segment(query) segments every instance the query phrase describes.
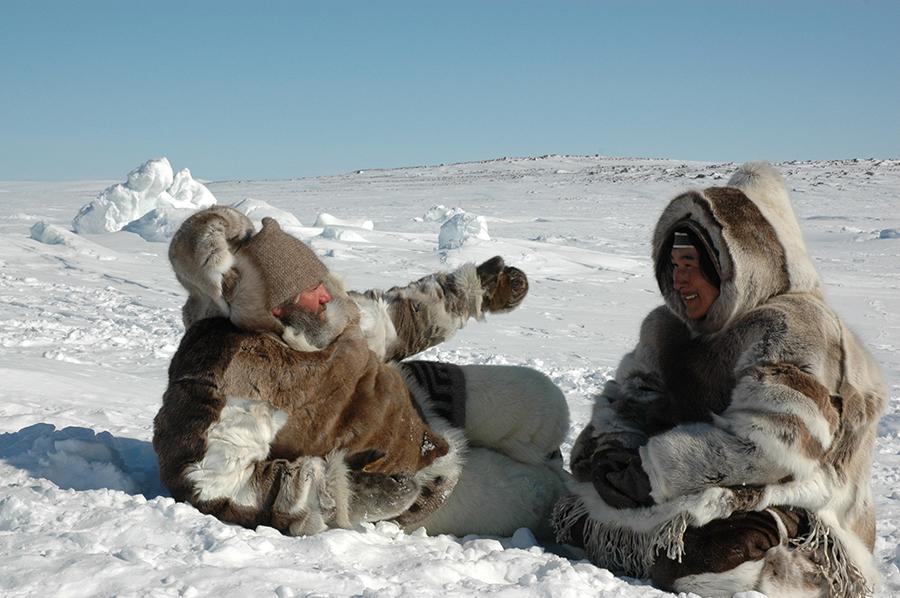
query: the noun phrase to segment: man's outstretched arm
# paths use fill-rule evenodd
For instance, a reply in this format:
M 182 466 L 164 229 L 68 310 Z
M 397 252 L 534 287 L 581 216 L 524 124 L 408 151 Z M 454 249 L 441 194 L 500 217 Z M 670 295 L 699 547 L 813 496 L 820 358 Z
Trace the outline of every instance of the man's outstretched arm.
M 394 287 L 386 291 L 376 290 L 349 293 L 362 311 L 361 325 L 372 349 L 386 360 L 401 360 L 447 340 L 471 318 L 482 319 L 484 313 L 499 313 L 512 310 L 521 303 L 528 291 L 527 277 L 521 270 L 505 265 L 503 259 L 497 256 L 477 266 L 471 263 L 465 264 L 451 272 L 441 272 L 429 275 L 402 287 Z

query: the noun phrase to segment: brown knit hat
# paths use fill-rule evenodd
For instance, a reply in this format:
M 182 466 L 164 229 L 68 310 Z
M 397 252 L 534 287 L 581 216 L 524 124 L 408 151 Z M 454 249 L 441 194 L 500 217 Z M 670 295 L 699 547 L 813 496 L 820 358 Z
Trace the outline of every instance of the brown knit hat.
M 328 273 L 327 269 L 312 250 L 303 242 L 282 230 L 277 221 L 270 217 L 262 218 L 262 229 L 241 246 L 239 254 L 247 256 L 256 267 L 266 287 L 267 301 L 266 309 L 270 310 L 292 299 L 300 292 L 311 289 L 321 283 Z

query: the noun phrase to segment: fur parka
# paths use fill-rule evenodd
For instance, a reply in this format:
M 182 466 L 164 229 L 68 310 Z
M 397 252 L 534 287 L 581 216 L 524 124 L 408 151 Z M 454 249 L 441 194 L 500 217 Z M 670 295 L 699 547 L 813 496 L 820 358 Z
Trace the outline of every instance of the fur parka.
M 781 178 L 767 163 L 748 163 L 724 187 L 690 191 L 669 202 L 656 225 L 652 245 L 657 281 L 666 304 L 652 311 L 642 323 L 638 345 L 622 359 L 615 376 L 596 399 L 591 421 L 578 438 L 571 454 L 571 469 L 577 481 L 572 494 L 557 505 L 555 522 L 560 538 L 570 538 L 576 521 L 591 559 L 597 564 L 644 578 L 658 553 L 678 558 L 684 531 L 741 511 L 758 511 L 778 505 L 801 508 L 811 513 L 810 531 L 796 549 L 812 555 L 833 597 L 866 595 L 878 576 L 871 557 L 875 536 L 870 474 L 876 423 L 885 405 L 886 389 L 876 364 L 856 337 L 826 303 Z M 689 320 L 672 280 L 668 240 L 677 227 L 690 227 L 704 240 L 721 276 L 720 295 L 703 319 Z M 638 449 L 655 505 L 646 508 L 614 509 L 600 498 L 591 482 L 593 455 L 615 445 Z
M 515 308 L 528 288 L 522 272 L 506 267 L 498 257 L 478 267 L 467 263 L 453 272 L 432 274 L 403 287 L 348 294 L 339 279 L 329 273 L 324 283 L 349 314 L 344 330 L 324 349 L 316 349 L 285 328 L 280 335 L 268 325 L 255 329 L 251 324 L 271 318 L 251 284 L 260 278 L 249 261 L 240 259 L 240 246 L 254 231 L 244 216 L 228 207 L 201 211 L 186 222 L 173 241 L 169 256 L 179 280 L 191 294 L 183 311 L 187 330 L 169 367 L 169 384 L 154 423 L 153 445 L 158 455 L 162 480 L 173 496 L 223 520 L 247 526 L 268 525 L 290 534 L 312 534 L 329 527 L 348 527 L 360 521 L 397 519 L 410 528 L 440 506 L 458 481 L 466 448 L 464 434 L 435 412 L 426 394 L 418 391 L 394 362 L 447 339 L 471 318 L 481 319 L 501 282 L 510 285 L 509 274 L 521 278 L 496 311 Z

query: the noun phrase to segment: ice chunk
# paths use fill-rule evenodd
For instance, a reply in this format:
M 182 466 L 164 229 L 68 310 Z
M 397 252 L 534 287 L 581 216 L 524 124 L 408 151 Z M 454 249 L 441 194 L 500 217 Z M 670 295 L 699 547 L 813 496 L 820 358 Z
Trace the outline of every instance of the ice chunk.
M 258 231 L 261 227 L 261 222 L 263 218 L 268 217 L 274 218 L 283 228 L 290 227 L 298 227 L 302 226 L 301 222 L 291 213 L 272 206 L 266 202 L 248 197 L 230 206 L 246 215 L 254 224 Z
M 357 220 L 346 220 L 338 218 L 326 213 L 320 213 L 315 222 L 314 226 L 321 227 L 335 226 L 349 228 L 359 228 L 367 230 L 374 230 L 374 223 L 370 220 L 359 219 Z
M 192 204 L 199 209 L 210 207 L 216 204 L 216 199 L 206 186 L 192 178 L 189 168 L 184 168 L 174 175 L 174 179 L 167 192 L 178 202 L 186 202 Z
M 463 212 L 450 218 L 441 226 L 438 243 L 439 250 L 455 249 L 473 240 L 490 240 L 486 219 L 482 216 Z
M 31 226 L 30 233 L 31 238 L 45 244 L 64 245 L 72 247 L 76 246 L 79 239 L 75 234 L 58 226 L 46 223 L 45 221 L 40 221 Z
M 75 232 L 83 234 L 111 232 L 120 230 L 130 223 L 158 208 L 198 209 L 214 205 L 216 200 L 212 193 L 203 185 L 192 178 L 188 169 L 183 169 L 175 176 L 167 158 L 162 157 L 149 160 L 129 173 L 126 181 L 107 188 L 94 200 L 81 208 L 72 223 Z
M 123 228 L 124 231 L 136 233 L 149 242 L 168 242 L 184 221 L 191 215 L 196 212 L 196 208 L 174 207 L 159 207 L 149 212 L 140 218 L 129 223 Z
M 321 234 L 323 238 L 338 240 L 348 242 L 367 242 L 367 239 L 358 234 L 355 230 L 334 226 L 326 226 Z
M 424 221 L 443 222 L 456 215 L 464 212 L 463 208 L 455 207 L 446 207 L 441 204 L 430 207 L 430 209 L 426 211 L 422 218 Z

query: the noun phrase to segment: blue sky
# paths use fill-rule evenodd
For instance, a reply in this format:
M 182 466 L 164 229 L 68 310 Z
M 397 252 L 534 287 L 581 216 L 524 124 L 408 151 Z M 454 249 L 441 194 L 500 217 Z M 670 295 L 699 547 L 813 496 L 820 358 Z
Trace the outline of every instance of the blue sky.
M 77 1 L 1 0 L 0 5 L 0 179 L 122 179 L 127 171 L 152 156 L 167 155 L 175 168 L 189 167 L 196 177 L 208 180 L 282 178 L 338 173 L 361 169 L 558 153 L 716 160 L 900 157 L 900 1 L 801 2 L 532 2 L 528 1 L 380 2 Z

